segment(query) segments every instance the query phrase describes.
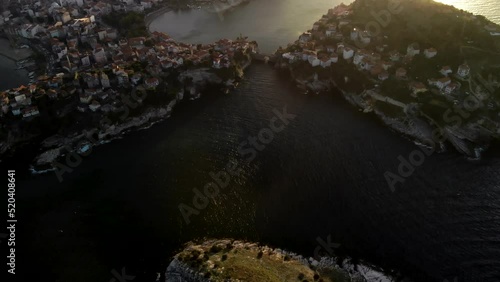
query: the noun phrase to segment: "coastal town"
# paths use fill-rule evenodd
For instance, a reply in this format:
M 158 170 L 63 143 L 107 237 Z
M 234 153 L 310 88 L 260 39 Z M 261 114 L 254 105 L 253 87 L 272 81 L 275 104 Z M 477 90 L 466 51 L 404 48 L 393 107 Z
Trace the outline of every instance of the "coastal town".
M 34 138 L 58 136 L 60 140 L 47 162 L 52 161 L 61 154 L 62 147 L 78 150 L 81 145 L 75 145 L 77 139 L 65 138 L 69 136 L 80 136 L 82 132 L 93 131 L 101 138 L 106 130 L 129 121 L 129 126 L 122 126 L 114 135 L 131 128 L 147 124 L 153 117 L 144 118 L 144 114 L 154 108 L 159 109 L 167 107 L 169 113 L 176 102 L 185 98 L 196 99 L 207 84 L 221 85 L 227 91 L 251 60 L 250 55 L 257 51 L 257 44 L 241 36 L 235 40 L 222 39 L 212 44 L 189 44 L 178 42 L 165 33 L 149 32 L 143 21 L 156 10 L 168 8 L 170 4 L 152 0 L 130 1 L 100 1 L 96 3 L 88 1 L 37 2 L 33 5 L 12 4 L 9 10 L 3 12 L 0 21 L 5 35 L 17 48 L 30 48 L 38 56 L 18 62 L 20 66 L 29 65 L 32 79 L 29 84 L 6 90 L 0 93 L 1 110 L 0 114 L 1 130 L 0 154 Z M 48 142 L 47 149 L 55 145 L 51 138 Z M 134 118 L 141 118 L 141 122 L 130 122 Z M 120 22 L 111 22 L 117 18 Z M 161 116 L 167 115 L 163 110 Z
M 1 111 L 0 154 L 38 138 L 43 147 L 36 162 L 47 166 L 67 151 L 78 151 L 134 128 L 146 126 L 168 116 L 178 100 L 199 98 L 202 90 L 210 85 L 217 85 L 226 93 L 233 87 L 253 58 L 274 62 L 282 69 L 289 70 L 301 88 L 313 93 L 335 89 L 340 90 L 346 99 L 366 112 L 373 112 L 391 128 L 421 143 L 436 139 L 434 132 L 436 127 L 458 151 L 472 158 L 478 158 L 500 132 L 499 102 L 500 28 L 485 18 L 430 1 L 406 2 L 391 6 L 389 1 L 356 1 L 349 5 L 342 4 L 331 9 L 295 42 L 277 51 L 275 56 L 258 55 L 258 44 L 242 36 L 234 40 L 222 39 L 211 44 L 189 44 L 176 41 L 165 33 L 148 31 L 148 24 L 154 16 L 170 9 L 202 9 L 213 5 L 217 11 L 230 9 L 247 1 L 206 1 L 196 0 L 180 3 L 176 1 L 104 1 L 93 2 L 76 1 L 38 2 L 34 5 L 11 4 L 0 16 L 3 34 L 15 49 L 32 51 L 33 56 L 18 61 L 19 68 L 27 68 L 31 81 L 26 84 L 0 92 Z M 426 20 L 418 21 L 429 8 L 434 12 L 425 15 Z M 444 148 L 446 142 L 438 139 L 437 146 Z
M 420 143 L 433 138 L 432 133 L 437 127 L 460 153 L 476 158 L 500 132 L 500 118 L 497 111 L 500 105 L 500 28 L 483 17 L 457 10 L 453 7 L 429 1 L 411 1 L 407 2 L 371 1 L 358 0 L 349 5 L 342 4 L 330 10 L 294 43 L 277 51 L 280 67 L 289 70 L 298 83 L 309 91 L 318 93 L 322 90 L 334 88 L 341 90 L 346 99 L 366 112 L 374 112 L 393 129 L 411 137 Z

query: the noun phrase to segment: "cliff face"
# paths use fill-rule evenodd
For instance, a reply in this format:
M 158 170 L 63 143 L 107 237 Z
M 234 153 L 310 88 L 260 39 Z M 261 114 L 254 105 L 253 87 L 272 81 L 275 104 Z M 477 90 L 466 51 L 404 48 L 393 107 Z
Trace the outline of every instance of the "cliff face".
M 184 250 L 176 255 L 166 270 L 165 277 L 165 282 L 194 282 L 217 281 L 246 281 L 250 282 L 273 281 L 328 281 L 333 282 L 354 281 L 358 282 L 373 281 L 385 282 L 396 281 L 389 277 L 369 266 L 362 264 L 354 265 L 349 258 L 337 265 L 335 257 L 309 258 L 279 249 L 275 249 L 253 243 L 231 240 L 210 240 L 199 243 L 188 243 Z

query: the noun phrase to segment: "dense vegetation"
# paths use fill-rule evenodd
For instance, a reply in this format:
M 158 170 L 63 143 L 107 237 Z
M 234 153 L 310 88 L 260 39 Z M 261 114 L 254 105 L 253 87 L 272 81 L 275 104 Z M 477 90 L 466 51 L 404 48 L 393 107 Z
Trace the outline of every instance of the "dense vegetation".
M 125 12 L 127 13 L 119 12 L 114 12 L 104 16 L 102 18 L 105 23 L 117 29 L 120 33 L 126 37 L 132 37 L 147 36 L 147 28 L 144 22 L 144 16 L 142 13 L 132 12 Z

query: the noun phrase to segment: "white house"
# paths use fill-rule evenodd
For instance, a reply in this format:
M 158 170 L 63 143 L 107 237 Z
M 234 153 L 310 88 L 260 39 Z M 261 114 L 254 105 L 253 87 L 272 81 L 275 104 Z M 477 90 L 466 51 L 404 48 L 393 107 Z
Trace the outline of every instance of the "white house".
M 354 55 L 354 50 L 349 47 L 345 47 L 343 51 L 343 57 L 346 61 L 347 60 L 353 57 Z
M 384 81 L 388 79 L 389 77 L 389 73 L 387 71 L 383 71 L 378 75 L 378 79 L 382 81 Z
M 150 0 L 141 0 L 141 2 L 140 2 L 144 9 L 148 9 L 152 7 L 153 5 L 152 1 Z
M 449 95 L 450 94 L 452 93 L 459 88 L 459 84 L 455 83 L 456 82 L 452 82 L 444 88 L 444 93 Z
M 304 43 L 310 41 L 312 37 L 312 34 L 309 32 L 304 32 L 299 38 L 300 41 Z
M 442 89 L 447 86 L 451 83 L 451 79 L 449 77 L 445 77 L 437 80 L 435 85 L 440 89 Z
M 394 62 L 396 62 L 400 60 L 401 56 L 401 54 L 397 51 L 394 50 L 389 53 L 390 57 L 390 60 Z
M 452 67 L 447 66 L 443 66 L 440 71 L 440 73 L 444 75 L 444 76 L 448 76 L 448 75 L 453 73 L 452 69 L 450 68 Z
M 295 55 L 290 53 L 285 53 L 281 56 L 285 59 L 289 60 L 289 62 L 294 62 L 296 59 Z
M 87 66 L 90 65 L 90 57 L 87 55 L 85 55 L 81 57 L 81 62 L 83 66 Z
M 467 64 L 463 64 L 459 66 L 457 74 L 461 77 L 463 78 L 467 77 L 470 73 L 470 68 Z
M 158 78 L 154 77 L 146 79 L 145 83 L 146 87 L 151 88 L 155 88 L 159 85 L 159 81 Z
M 101 39 L 101 41 L 104 40 L 107 36 L 107 30 L 103 30 L 105 29 L 101 30 L 98 30 L 97 33 L 100 41 Z
M 412 57 L 416 55 L 420 54 L 420 45 L 417 43 L 413 43 L 409 45 L 407 49 L 407 55 Z
M 321 63 L 321 61 L 317 58 L 318 57 L 314 55 L 310 55 L 308 59 L 308 61 L 311 65 L 313 67 L 319 66 Z
M 108 77 L 104 72 L 102 73 L 101 74 L 101 84 L 103 88 L 109 88 L 110 86 L 110 82 Z
M 333 54 L 330 55 L 330 59 L 332 63 L 337 63 L 338 61 L 338 54 L 333 53 Z
M 89 109 L 93 111 L 94 112 L 98 110 L 101 106 L 99 102 L 95 100 L 94 99 L 90 105 L 89 104 Z
M 21 95 L 16 95 L 15 97 L 15 101 L 20 104 L 23 104 L 26 100 L 26 95 L 24 94 L 19 94 Z
M 38 115 L 39 113 L 39 111 L 37 107 L 35 106 L 31 106 L 33 107 L 29 107 L 22 110 L 23 118 L 26 118 Z
M 324 57 L 320 59 L 320 65 L 324 68 L 330 67 L 332 63 L 330 58 L 326 57 Z
M 63 23 L 67 23 L 67 22 L 71 21 L 71 16 L 69 12 L 64 12 L 61 16 L 61 20 Z
M 85 92 L 81 93 L 80 92 L 79 99 L 80 97 L 80 102 L 83 103 L 87 104 L 91 102 L 92 97 L 91 95 Z
M 15 117 L 16 116 L 21 114 L 21 110 L 19 106 L 16 106 L 12 107 L 12 113 Z
M 94 50 L 93 53 L 94 58 L 97 63 L 105 63 L 107 61 L 106 54 L 103 48 L 98 48 Z
M 361 64 L 362 60 L 366 57 L 368 56 L 367 52 L 363 50 L 359 50 L 354 56 L 353 62 L 356 66 L 357 65 Z
M 336 29 L 335 25 L 331 24 L 330 24 L 325 32 L 325 34 L 327 37 L 331 37 L 335 35 L 336 31 Z
M 432 58 L 436 56 L 437 54 L 437 50 L 434 48 L 428 48 L 430 49 L 425 49 L 424 52 L 424 56 L 425 54 L 426 58 Z

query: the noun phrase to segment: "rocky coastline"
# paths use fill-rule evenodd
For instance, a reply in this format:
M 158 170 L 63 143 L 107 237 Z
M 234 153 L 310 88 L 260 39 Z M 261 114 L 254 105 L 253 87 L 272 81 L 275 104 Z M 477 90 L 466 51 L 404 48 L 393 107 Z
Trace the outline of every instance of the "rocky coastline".
M 266 277 L 267 281 L 279 281 L 279 279 L 297 279 L 295 275 L 309 281 L 347 281 L 366 282 L 370 281 L 385 282 L 396 281 L 394 277 L 363 262 L 354 264 L 351 258 L 341 259 L 333 256 L 329 257 L 306 257 L 284 250 L 261 245 L 254 243 L 229 239 L 207 240 L 200 243 L 191 242 L 173 258 L 166 270 L 165 277 L 165 282 L 197 282 L 222 281 L 224 276 L 224 281 L 257 281 L 258 277 Z M 245 276 L 248 272 L 253 273 L 250 278 Z M 254 262 L 256 266 L 252 268 Z M 404 279 L 397 281 L 407 281 Z
M 62 132 L 54 127 L 50 130 L 41 130 L 45 121 L 29 119 L 29 121 L 34 121 L 29 131 L 19 129 L 6 132 L 5 138 L 0 139 L 0 157 L 5 158 L 17 154 L 16 150 L 26 145 L 31 147 L 39 145 L 39 150 L 32 161 L 30 168 L 31 173 L 38 174 L 56 170 L 68 163 L 69 156 L 83 157 L 90 153 L 93 147 L 108 143 L 123 136 L 129 132 L 148 128 L 155 124 L 168 118 L 177 104 L 198 99 L 206 89 L 215 89 L 227 94 L 238 85 L 238 80 L 242 78 L 245 69 L 251 65 L 252 59 L 251 52 L 257 52 L 255 48 L 251 47 L 234 58 L 222 58 L 224 65 L 212 66 L 211 62 L 190 64 L 163 75 L 160 81 L 168 79 L 168 96 L 160 102 L 156 101 L 144 103 L 141 99 L 137 100 L 139 107 L 128 108 L 122 101 L 121 106 L 115 107 L 108 113 L 113 116 L 113 123 L 106 116 L 98 117 L 94 114 L 91 121 L 78 120 L 80 125 L 70 123 Z M 187 5 L 169 2 L 144 16 L 146 27 L 154 18 L 171 9 L 182 8 Z M 69 107 L 76 107 L 76 103 L 57 110 L 57 116 L 64 117 L 71 111 Z M 225 50 L 224 44 L 232 44 L 231 40 L 226 39 L 210 45 Z M 226 9 L 240 4 L 244 1 L 228 1 Z M 13 125 L 14 129 L 22 125 L 24 121 L 18 121 Z M 118 112 L 126 112 L 119 120 L 115 119 Z M 211 52 L 205 55 L 201 53 L 204 59 L 211 58 Z M 140 86 L 127 89 L 133 92 L 139 90 Z M 157 37 L 159 33 L 149 33 L 149 37 Z M 170 43 L 168 35 L 159 35 L 164 37 Z M 247 42 L 245 38 L 238 38 L 239 42 L 243 41 Z M 255 42 L 248 45 L 254 46 Z M 108 121 L 103 124 L 103 120 Z
M 126 134 L 133 131 L 147 129 L 157 123 L 168 119 L 176 106 L 180 103 L 199 99 L 206 89 L 216 87 L 222 89 L 220 94 L 227 93 L 237 85 L 237 81 L 242 77 L 246 68 L 251 65 L 251 56 L 247 56 L 247 61 L 242 62 L 242 67 L 238 70 L 238 74 L 232 79 L 223 79 L 213 72 L 208 68 L 200 68 L 187 70 L 179 74 L 177 80 L 182 84 L 182 88 L 170 102 L 163 106 L 149 107 L 144 109 L 140 115 L 127 118 L 104 128 L 95 128 L 85 129 L 81 131 L 75 132 L 69 136 L 64 136 L 56 134 L 45 139 L 41 142 L 40 151 L 35 158 L 30 168 L 31 173 L 36 174 L 41 174 L 56 170 L 66 163 L 64 159 L 66 156 L 73 155 L 86 156 L 94 147 L 108 143 L 114 140 L 122 138 Z M 0 148 L 3 151 L 16 146 L 14 144 L 1 143 Z M 20 140 L 12 140 L 17 142 Z
M 480 132 L 473 128 L 469 128 L 470 132 L 464 132 L 459 128 L 451 126 L 439 127 L 431 120 L 415 115 L 408 115 L 403 118 L 389 116 L 383 111 L 368 101 L 366 95 L 348 92 L 339 87 L 331 80 L 317 80 L 313 79 L 305 80 L 295 77 L 292 69 L 285 69 L 290 72 L 291 78 L 295 81 L 297 87 L 304 90 L 306 94 L 330 93 L 334 89 L 340 92 L 345 100 L 350 104 L 366 114 L 371 113 L 375 115 L 385 126 L 413 142 L 419 146 L 425 147 L 434 152 L 444 152 L 453 149 L 464 155 L 470 160 L 480 160 L 483 154 L 489 147 L 489 142 L 485 142 Z M 472 131 L 473 137 L 469 135 Z M 439 136 L 436 136 L 436 131 Z
M 375 5 L 382 5 L 388 1 L 377 2 L 358 0 L 350 5 L 342 4 L 330 10 L 296 41 L 276 51 L 277 68 L 289 73 L 291 77 L 306 94 L 330 93 L 335 88 L 351 104 L 365 113 L 372 113 L 387 127 L 418 144 L 429 148 L 433 152 L 441 152 L 450 149 L 458 152 L 471 160 L 479 160 L 492 143 L 499 138 L 500 126 L 498 94 L 500 90 L 497 77 L 497 66 L 492 64 L 479 70 L 472 68 L 468 54 L 459 47 L 461 38 L 451 47 L 439 38 L 422 48 L 418 42 L 420 38 L 407 38 L 408 43 L 391 40 L 405 22 L 414 21 L 401 16 L 379 35 L 363 29 L 365 22 L 371 23 L 368 11 L 376 9 Z M 500 28 L 488 20 L 457 10 L 452 7 L 428 2 L 428 6 L 438 15 L 471 20 L 471 29 L 481 32 L 483 42 L 494 42 L 496 38 L 482 31 Z M 458 34 L 461 26 L 460 21 L 453 23 L 444 23 L 436 20 L 436 24 L 455 27 Z M 408 7 L 403 13 L 414 11 L 422 12 L 412 3 L 407 3 Z M 442 51 L 453 47 L 461 50 L 452 55 Z M 479 47 L 473 47 L 474 51 L 488 52 Z M 424 35 L 431 37 L 436 36 L 430 31 Z M 492 43 L 489 53 L 495 48 Z

